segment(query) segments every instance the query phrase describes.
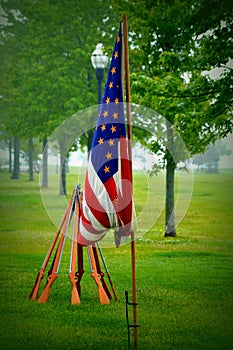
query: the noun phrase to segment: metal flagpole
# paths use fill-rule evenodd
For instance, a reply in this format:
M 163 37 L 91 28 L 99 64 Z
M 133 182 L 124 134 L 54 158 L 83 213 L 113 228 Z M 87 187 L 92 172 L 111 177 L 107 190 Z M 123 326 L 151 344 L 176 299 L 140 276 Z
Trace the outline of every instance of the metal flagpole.
M 127 122 L 128 144 L 128 150 L 130 165 L 131 179 L 131 183 L 133 186 L 132 168 L 132 129 L 131 125 L 130 94 L 129 68 L 128 45 L 128 26 L 127 17 L 125 16 L 122 21 L 123 25 L 124 52 L 125 73 L 126 93 L 126 102 Z M 136 254 L 135 239 L 135 235 L 134 231 L 131 231 L 131 254 L 132 276 L 132 284 L 133 306 L 134 330 L 134 346 L 136 350 L 138 343 L 138 330 L 137 303 L 136 280 Z

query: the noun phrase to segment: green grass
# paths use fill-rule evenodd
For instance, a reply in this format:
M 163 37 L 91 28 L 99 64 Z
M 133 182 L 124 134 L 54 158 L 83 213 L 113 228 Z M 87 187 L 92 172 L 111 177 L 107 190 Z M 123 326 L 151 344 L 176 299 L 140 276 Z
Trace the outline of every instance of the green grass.
M 149 200 L 155 204 L 143 212 L 148 196 L 147 179 L 141 172 L 134 175 L 135 201 L 137 214 L 144 213 L 139 228 L 141 232 L 136 244 L 137 252 L 137 282 L 139 330 L 139 342 L 138 349 L 167 349 L 214 350 L 232 349 L 233 339 L 232 284 L 232 226 L 232 199 L 233 171 L 228 170 L 215 175 L 195 174 L 192 199 L 183 219 L 177 228 L 177 238 L 163 238 L 164 226 L 164 179 L 162 175 L 154 179 L 155 185 Z M 84 349 L 127 349 L 127 336 L 124 291 L 128 290 L 131 298 L 131 280 L 130 245 L 125 245 L 117 249 L 108 247 L 103 250 L 119 299 L 108 305 L 99 305 L 96 285 L 90 275 L 87 257 L 85 252 L 85 272 L 82 283 L 81 306 L 70 305 L 71 286 L 67 276 L 69 265 L 69 239 L 66 245 L 58 278 L 52 287 L 49 302 L 45 304 L 39 304 L 28 299 L 28 295 L 34 283 L 37 274 L 56 231 L 56 228 L 49 217 L 60 214 L 65 203 L 50 186 L 52 200 L 45 209 L 42 203 L 37 176 L 35 182 L 29 182 L 26 175 L 22 175 L 20 180 L 10 180 L 8 174 L 0 172 L 0 203 L 1 219 L 0 223 L 1 249 L 0 261 L 1 331 L 0 343 L 3 350 Z M 69 197 L 77 178 L 76 172 L 71 172 L 67 179 Z M 148 232 L 143 235 L 143 226 L 154 214 L 156 218 Z M 51 213 L 50 205 L 59 207 L 57 212 Z M 186 181 L 185 175 L 181 175 L 181 180 Z M 129 315 L 132 322 L 132 309 Z M 62 200 L 62 204 L 57 203 Z

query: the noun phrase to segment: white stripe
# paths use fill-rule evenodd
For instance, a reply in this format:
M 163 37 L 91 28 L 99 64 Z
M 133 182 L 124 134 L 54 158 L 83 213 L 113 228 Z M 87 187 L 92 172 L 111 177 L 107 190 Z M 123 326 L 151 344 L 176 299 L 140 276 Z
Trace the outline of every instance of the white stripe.
M 99 234 L 95 234 L 91 233 L 85 229 L 85 228 L 82 223 L 82 219 L 80 222 L 80 232 L 83 237 L 87 240 L 93 242 L 94 242 L 103 238 L 105 235 L 107 231 L 106 229 L 106 231 Z

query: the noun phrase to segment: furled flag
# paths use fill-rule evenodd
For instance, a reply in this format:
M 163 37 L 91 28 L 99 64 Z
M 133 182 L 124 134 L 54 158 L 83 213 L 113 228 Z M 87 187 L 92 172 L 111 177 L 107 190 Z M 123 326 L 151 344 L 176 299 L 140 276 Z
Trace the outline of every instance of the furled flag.
M 116 41 L 108 74 L 107 80 L 99 110 L 99 115 L 94 133 L 85 182 L 80 223 L 80 230 L 78 238 L 78 243 L 84 245 L 89 245 L 103 238 L 110 228 L 114 228 L 115 242 L 118 247 L 131 232 L 132 210 L 133 207 L 132 196 L 131 166 L 128 154 L 128 141 L 126 135 L 126 129 L 124 117 L 123 92 L 122 79 L 122 36 L 120 27 Z

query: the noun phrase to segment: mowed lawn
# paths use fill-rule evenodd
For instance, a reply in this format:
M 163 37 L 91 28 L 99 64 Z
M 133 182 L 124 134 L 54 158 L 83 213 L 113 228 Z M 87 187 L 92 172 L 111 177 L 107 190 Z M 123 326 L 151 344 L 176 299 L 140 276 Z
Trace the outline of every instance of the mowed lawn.
M 183 191 L 184 211 L 176 217 L 181 221 L 177 226 L 177 238 L 164 238 L 164 175 L 152 179 L 155 185 L 148 190 L 148 180 L 143 172 L 139 171 L 134 174 L 134 191 L 136 212 L 139 217 L 139 234 L 136 242 L 137 258 L 137 290 L 138 298 L 139 340 L 138 349 L 166 349 L 221 350 L 233 348 L 233 281 L 232 236 L 233 224 L 232 213 L 233 201 L 232 196 L 233 170 L 223 170 L 216 174 L 195 173 L 193 180 L 192 198 L 189 204 L 190 185 L 188 191 L 185 186 L 176 191 L 176 197 Z M 71 240 L 67 239 L 63 255 L 58 278 L 52 287 L 48 303 L 40 304 L 27 298 L 56 231 L 56 227 L 50 218 L 58 215 L 52 211 L 61 200 L 56 191 L 51 191 L 50 201 L 40 192 L 38 177 L 32 182 L 28 182 L 28 174 L 22 174 L 19 180 L 10 180 L 9 174 L 0 172 L 0 200 L 1 218 L 0 225 L 1 251 L 0 260 L 1 329 L 0 344 L 2 350 L 85 349 L 103 349 L 121 350 L 128 348 L 126 320 L 125 315 L 125 289 L 132 300 L 131 281 L 130 245 L 124 245 L 117 249 L 111 246 L 104 247 L 103 251 L 119 300 L 112 300 L 110 305 L 99 305 L 97 288 L 91 276 L 86 250 L 84 257 L 85 272 L 82 282 L 81 305 L 75 306 L 70 303 L 71 285 L 67 275 L 69 271 L 70 245 Z M 68 199 L 77 180 L 83 182 L 77 175 L 77 168 L 67 175 Z M 179 181 L 185 185 L 188 175 L 182 174 Z M 46 281 L 46 275 L 41 285 L 40 294 Z M 130 309 L 130 318 L 132 323 L 132 309 Z M 133 343 L 133 333 L 131 333 L 131 343 Z M 149 230 L 145 235 L 144 228 Z

